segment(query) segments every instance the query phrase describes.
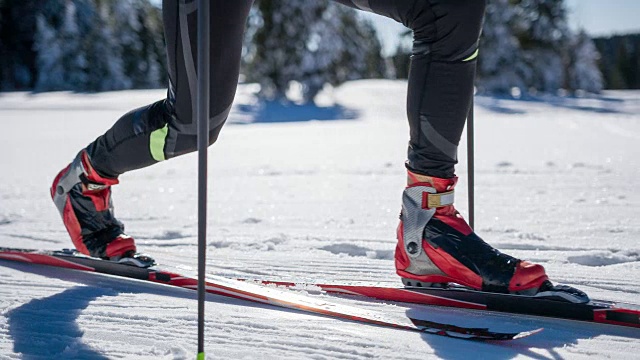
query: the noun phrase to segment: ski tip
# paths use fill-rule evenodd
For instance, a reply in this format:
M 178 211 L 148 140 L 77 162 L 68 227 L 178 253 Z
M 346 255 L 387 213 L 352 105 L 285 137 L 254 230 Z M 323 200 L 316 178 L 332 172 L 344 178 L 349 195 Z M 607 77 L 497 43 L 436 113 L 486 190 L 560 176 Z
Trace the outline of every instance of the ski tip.
M 197 354 L 197 360 L 205 360 L 205 353 L 203 352 L 201 352 Z
M 531 336 L 539 333 L 543 331 L 545 329 L 543 328 L 539 328 L 534 330 L 533 330 L 519 333 L 513 337 L 513 340 L 515 340 Z

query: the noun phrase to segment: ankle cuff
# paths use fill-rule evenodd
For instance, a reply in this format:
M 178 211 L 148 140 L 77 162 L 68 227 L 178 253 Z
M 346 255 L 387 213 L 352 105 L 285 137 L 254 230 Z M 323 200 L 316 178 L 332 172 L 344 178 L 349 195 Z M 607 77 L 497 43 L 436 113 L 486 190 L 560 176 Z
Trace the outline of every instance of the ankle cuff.
M 119 183 L 118 178 L 109 178 L 101 176 L 93 167 L 90 160 L 89 156 L 86 150 L 82 150 L 80 156 L 85 176 L 87 181 L 91 183 L 108 186 L 115 185 Z

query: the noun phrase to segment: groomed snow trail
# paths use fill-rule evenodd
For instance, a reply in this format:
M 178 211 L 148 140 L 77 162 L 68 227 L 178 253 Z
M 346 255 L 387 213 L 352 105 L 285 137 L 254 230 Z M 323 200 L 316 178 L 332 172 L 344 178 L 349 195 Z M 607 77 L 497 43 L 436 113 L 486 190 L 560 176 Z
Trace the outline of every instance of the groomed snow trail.
M 397 284 L 393 266 L 395 231 L 403 186 L 408 127 L 404 111 L 405 81 L 360 81 L 347 83 L 323 100 L 325 105 L 338 98 L 342 107 L 277 109 L 288 120 L 325 120 L 273 123 L 273 108 L 260 109 L 253 94 L 256 86 L 240 85 L 236 107 L 217 144 L 210 148 L 210 196 L 208 272 L 225 276 L 323 281 L 381 281 Z M 553 280 L 580 287 L 593 297 L 640 303 L 640 191 L 640 92 L 609 92 L 599 99 L 545 98 L 523 101 L 478 97 L 476 114 L 476 230 L 483 238 L 504 252 L 543 264 Z M 207 297 L 207 353 L 217 358 L 252 359 L 323 359 L 528 358 L 639 358 L 640 336 L 638 329 L 618 329 L 610 326 L 427 307 L 390 305 L 353 299 L 331 299 L 402 316 L 408 311 L 430 320 L 502 330 L 545 329 L 541 334 L 506 344 L 473 343 L 369 326 L 213 296 Z M 0 262 L 0 359 L 88 358 L 189 359 L 196 355 L 196 296 L 188 291 L 93 274 Z M 162 98 L 164 90 L 115 92 L 91 95 L 63 93 L 38 94 L 12 93 L 0 95 L 0 154 L 0 247 L 56 249 L 71 246 L 47 191 L 54 176 L 80 149 L 111 126 L 126 111 Z M 196 274 L 196 155 L 191 154 L 123 175 L 114 191 L 115 212 L 138 242 L 139 249 L 191 276 Z M 461 141 L 457 208 L 466 214 L 466 147 Z

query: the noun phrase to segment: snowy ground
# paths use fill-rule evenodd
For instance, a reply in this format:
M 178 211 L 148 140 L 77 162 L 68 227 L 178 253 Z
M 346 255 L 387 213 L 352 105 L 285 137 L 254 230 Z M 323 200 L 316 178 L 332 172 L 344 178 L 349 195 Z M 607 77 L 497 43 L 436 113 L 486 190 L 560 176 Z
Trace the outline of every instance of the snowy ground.
M 307 280 L 370 280 L 396 283 L 393 265 L 394 234 L 405 177 L 403 165 L 408 134 L 404 108 L 405 82 L 363 81 L 348 83 L 324 100 L 341 99 L 340 106 L 311 109 L 256 108 L 252 85 L 241 86 L 236 107 L 218 143 L 210 149 L 210 198 L 208 271 L 223 276 Z M 517 101 L 478 97 L 476 120 L 476 231 L 493 245 L 510 254 L 542 263 L 554 281 L 576 285 L 594 297 L 639 303 L 640 283 L 640 92 L 612 92 L 599 99 L 545 99 Z M 211 296 L 207 297 L 207 353 L 216 358 L 251 359 L 258 358 L 322 359 L 529 358 L 544 359 L 577 358 L 640 358 L 640 330 L 530 317 L 481 314 L 458 310 L 383 304 L 350 299 L 336 300 L 400 315 L 409 310 L 426 318 L 464 325 L 483 325 L 498 330 L 519 330 L 545 327 L 543 334 L 505 344 L 472 343 L 357 324 Z M 103 358 L 193 358 L 196 348 L 196 299 L 190 291 L 97 275 L 0 261 L 0 359 Z M 17 93 L 0 95 L 0 190 L 0 247 L 57 249 L 71 246 L 47 191 L 54 175 L 87 143 L 102 133 L 124 112 L 163 97 L 163 91 L 139 91 L 83 95 L 63 93 L 35 95 Z M 122 176 L 113 193 L 118 215 L 138 242 L 139 249 L 153 255 L 160 263 L 177 265 L 184 274 L 196 274 L 196 158 L 193 154 Z M 463 140 L 460 150 L 458 208 L 466 214 L 466 148 Z

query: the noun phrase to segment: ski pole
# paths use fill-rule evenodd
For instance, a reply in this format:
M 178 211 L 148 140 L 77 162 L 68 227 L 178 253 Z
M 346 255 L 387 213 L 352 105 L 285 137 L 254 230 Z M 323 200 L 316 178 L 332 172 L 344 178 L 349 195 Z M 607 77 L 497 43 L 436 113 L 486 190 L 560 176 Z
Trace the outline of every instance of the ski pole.
M 467 149 L 468 171 L 468 202 L 469 224 L 472 229 L 474 228 L 474 99 L 472 95 L 470 110 L 469 108 L 467 123 Z
M 198 0 L 197 31 L 198 50 L 197 55 L 197 125 L 198 171 L 198 290 L 198 347 L 197 360 L 205 360 L 204 346 L 205 294 L 206 244 L 207 214 L 207 167 L 208 163 L 207 152 L 209 140 L 209 94 L 210 88 L 209 83 L 210 75 L 210 36 L 209 32 L 210 26 L 210 5 L 209 0 Z

